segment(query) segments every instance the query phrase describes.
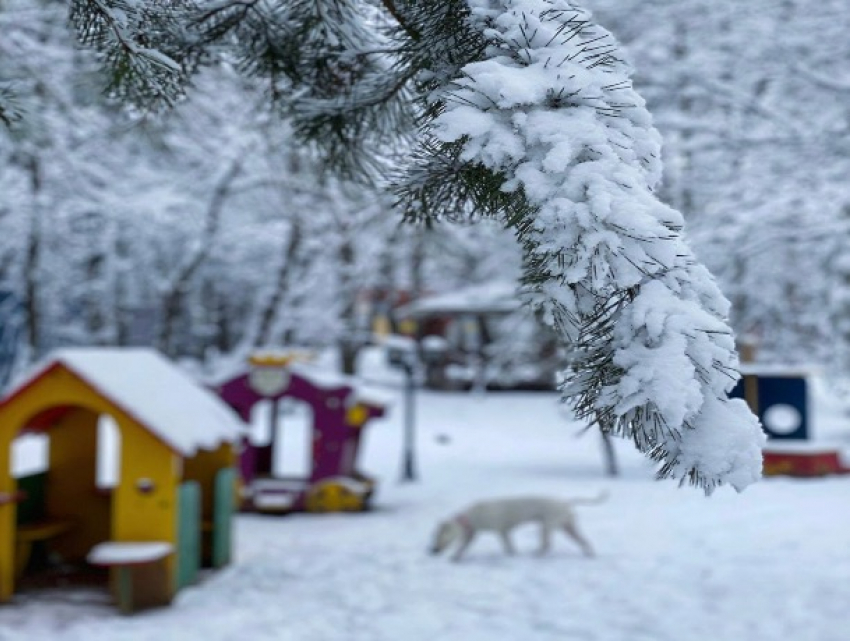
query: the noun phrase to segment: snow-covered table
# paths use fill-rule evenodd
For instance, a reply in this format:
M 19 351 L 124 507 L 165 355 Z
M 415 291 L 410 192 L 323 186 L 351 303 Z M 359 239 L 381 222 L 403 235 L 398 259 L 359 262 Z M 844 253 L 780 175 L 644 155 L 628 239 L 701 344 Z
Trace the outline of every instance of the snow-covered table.
M 166 605 L 170 603 L 172 595 L 165 561 L 174 551 L 171 543 L 159 541 L 150 542 L 107 542 L 96 545 L 90 551 L 87 557 L 88 562 L 93 565 L 114 568 L 117 573 L 117 579 L 114 583 L 119 608 L 122 613 L 130 613 L 146 608 Z

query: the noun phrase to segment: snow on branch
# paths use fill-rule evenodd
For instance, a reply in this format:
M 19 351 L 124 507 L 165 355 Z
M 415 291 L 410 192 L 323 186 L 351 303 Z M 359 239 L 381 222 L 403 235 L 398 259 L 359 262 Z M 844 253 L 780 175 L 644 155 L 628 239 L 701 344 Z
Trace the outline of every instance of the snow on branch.
M 526 253 L 525 281 L 528 300 L 544 313 L 575 353 L 563 392 L 581 414 L 605 432 L 632 439 L 638 448 L 659 463 L 659 476 L 685 479 L 709 492 L 725 483 L 740 490 L 760 478 L 763 431 L 743 401 L 725 398 L 738 377 L 733 335 L 726 321 L 729 305 L 706 269 L 699 264 L 682 236 L 682 215 L 660 202 L 652 191 L 661 178 L 660 139 L 642 99 L 632 88 L 630 67 L 618 57 L 618 45 L 611 35 L 591 22 L 589 13 L 565 0 L 469 0 L 471 27 L 482 34 L 487 44 L 483 58 L 464 65 L 461 75 L 435 96 L 444 104 L 430 131 L 446 148 L 460 146 L 460 161 L 502 177 L 501 189 L 525 203 L 511 220 Z
M 178 7 L 154 6 L 132 0 L 74 0 L 71 5 L 70 18 L 82 42 L 96 49 L 100 54 L 107 73 L 107 93 L 114 97 L 129 101 L 145 109 L 157 108 L 163 105 L 171 105 L 182 94 L 186 76 L 181 62 L 174 58 L 184 56 L 175 40 L 180 30 L 177 26 Z

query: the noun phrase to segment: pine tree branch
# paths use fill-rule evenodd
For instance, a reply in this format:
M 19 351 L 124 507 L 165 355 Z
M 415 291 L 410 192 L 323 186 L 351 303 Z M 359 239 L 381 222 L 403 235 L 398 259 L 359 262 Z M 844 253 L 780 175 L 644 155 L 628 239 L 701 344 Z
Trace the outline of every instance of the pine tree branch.
M 761 433 L 755 418 L 742 406 L 725 399 L 737 361 L 731 334 L 722 314 L 728 305 L 712 281 L 707 281 L 681 236 L 681 216 L 662 205 L 652 192 L 660 177 L 660 141 L 630 84 L 628 67 L 616 57 L 617 47 L 611 36 L 591 23 L 587 15 L 566 0 L 503 0 L 474 4 L 470 22 L 490 45 L 479 60 L 462 67 L 437 95 L 434 122 L 428 127 L 437 142 L 422 152 L 400 188 L 424 202 L 471 199 L 475 210 L 496 212 L 513 227 L 526 255 L 523 282 L 531 303 L 549 318 L 573 355 L 564 393 L 580 417 L 593 421 L 603 432 L 631 439 L 640 450 L 659 463 L 658 477 L 679 476 L 710 492 L 722 482 L 742 488 L 759 477 Z M 711 449 L 725 447 L 724 438 L 741 440 L 741 451 L 729 452 L 722 466 Z M 666 380 L 673 367 L 682 392 L 672 398 Z M 488 190 L 469 189 L 470 181 Z
M 581 416 L 593 420 L 604 433 L 627 437 L 658 465 L 659 477 L 676 476 L 710 490 L 725 482 L 741 489 L 761 475 L 759 423 L 742 404 L 725 398 L 738 361 L 726 319 L 728 304 L 683 239 L 681 215 L 662 204 L 653 191 L 661 178 L 660 139 L 631 83 L 629 67 L 619 58 L 617 42 L 569 0 L 382 0 L 378 3 L 355 0 L 293 0 L 289 2 L 230 2 L 193 15 L 192 39 L 173 51 L 199 59 L 204 49 L 220 48 L 247 74 L 267 80 L 276 105 L 291 120 L 300 139 L 322 153 L 328 164 L 341 173 L 383 175 L 391 161 L 403 165 L 394 175 L 395 189 L 409 218 L 494 215 L 512 228 L 524 252 L 523 290 L 529 303 L 548 320 L 574 355 L 563 392 Z M 117 91 L 151 100 L 175 96 L 182 78 L 121 49 L 121 38 L 109 32 L 103 19 L 89 11 L 78 26 L 95 25 L 93 41 L 114 68 Z M 101 6 L 126 0 L 75 0 L 75 5 Z M 416 126 L 420 145 L 404 148 Z
M 172 105 L 182 94 L 184 85 L 187 80 L 191 57 L 180 41 L 183 3 L 177 2 L 164 5 L 132 2 L 128 0 L 72 0 L 70 19 L 83 43 L 94 48 L 101 56 L 107 77 L 106 94 L 129 102 L 146 111 Z
M 422 38 L 420 32 L 407 21 L 401 14 L 393 0 L 381 0 L 383 5 L 387 10 L 390 15 L 394 18 L 396 22 L 410 38 L 413 42 L 420 42 Z

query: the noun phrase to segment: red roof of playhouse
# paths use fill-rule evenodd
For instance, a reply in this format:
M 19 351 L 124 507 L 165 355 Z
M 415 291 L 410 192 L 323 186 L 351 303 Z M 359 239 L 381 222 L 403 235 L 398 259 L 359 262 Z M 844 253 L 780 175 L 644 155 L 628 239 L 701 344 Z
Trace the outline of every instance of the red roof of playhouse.
M 155 350 L 144 348 L 69 348 L 54 351 L 28 375 L 7 392 L 0 405 L 7 403 L 58 367 L 66 369 L 143 426 L 171 449 L 185 456 L 190 456 L 200 449 L 214 449 L 224 442 L 237 441 L 245 426 L 235 412 L 214 394 L 195 382 L 192 378 Z

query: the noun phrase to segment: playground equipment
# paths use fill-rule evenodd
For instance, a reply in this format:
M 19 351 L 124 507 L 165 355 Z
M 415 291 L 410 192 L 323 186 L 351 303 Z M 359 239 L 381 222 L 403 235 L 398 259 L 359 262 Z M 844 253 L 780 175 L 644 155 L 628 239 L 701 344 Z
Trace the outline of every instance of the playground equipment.
M 443 294 L 427 295 L 395 310 L 394 314 L 400 321 L 399 325 L 412 324 L 415 336 L 420 342 L 426 386 L 435 389 L 452 390 L 486 386 L 490 389 L 520 389 L 553 390 L 556 385 L 556 373 L 564 367 L 564 357 L 552 332 L 524 306 L 514 281 L 496 281 L 470 286 Z
M 808 373 L 798 369 L 759 366 L 745 363 L 741 365 L 741 378 L 731 392 L 730 396 L 744 399 L 761 421 L 769 439 L 778 441 L 789 440 L 794 441 L 809 440 L 809 412 Z
M 176 591 L 194 581 L 203 562 L 216 568 L 229 563 L 231 555 L 231 522 L 235 500 L 235 446 L 244 426 L 229 408 L 152 349 L 91 349 L 59 350 L 0 401 L 0 602 L 8 601 L 15 591 L 29 582 L 44 584 L 95 581 L 110 585 L 123 613 L 169 603 Z M 49 438 L 47 471 L 15 479 L 10 466 L 13 441 L 23 433 L 39 433 Z M 113 418 L 119 442 L 117 478 L 113 487 L 98 487 L 97 465 L 105 449 L 100 441 L 98 423 L 103 414 Z
M 247 436 L 243 438 L 240 462 L 243 484 L 243 509 L 272 513 L 299 511 L 319 512 L 358 511 L 367 509 L 375 487 L 374 479 L 356 469 L 356 461 L 363 430 L 368 421 L 384 415 L 385 407 L 379 399 L 369 398 L 349 378 L 313 371 L 307 366 L 297 363 L 292 355 L 262 354 L 251 357 L 249 370 L 218 386 L 219 395 L 248 423 L 255 404 L 265 400 L 272 402 L 270 442 L 260 445 L 251 443 Z M 308 403 L 313 412 L 311 469 L 307 478 L 274 476 L 273 461 L 277 431 L 277 403 L 285 397 Z
M 763 451 L 763 472 L 765 476 L 783 475 L 805 477 L 850 473 L 850 469 L 844 465 L 838 448 L 817 441 L 812 438 L 809 385 L 811 374 L 803 369 L 745 363 L 741 367 L 742 377 L 729 395 L 744 399 L 759 418 L 768 437 L 768 442 Z

